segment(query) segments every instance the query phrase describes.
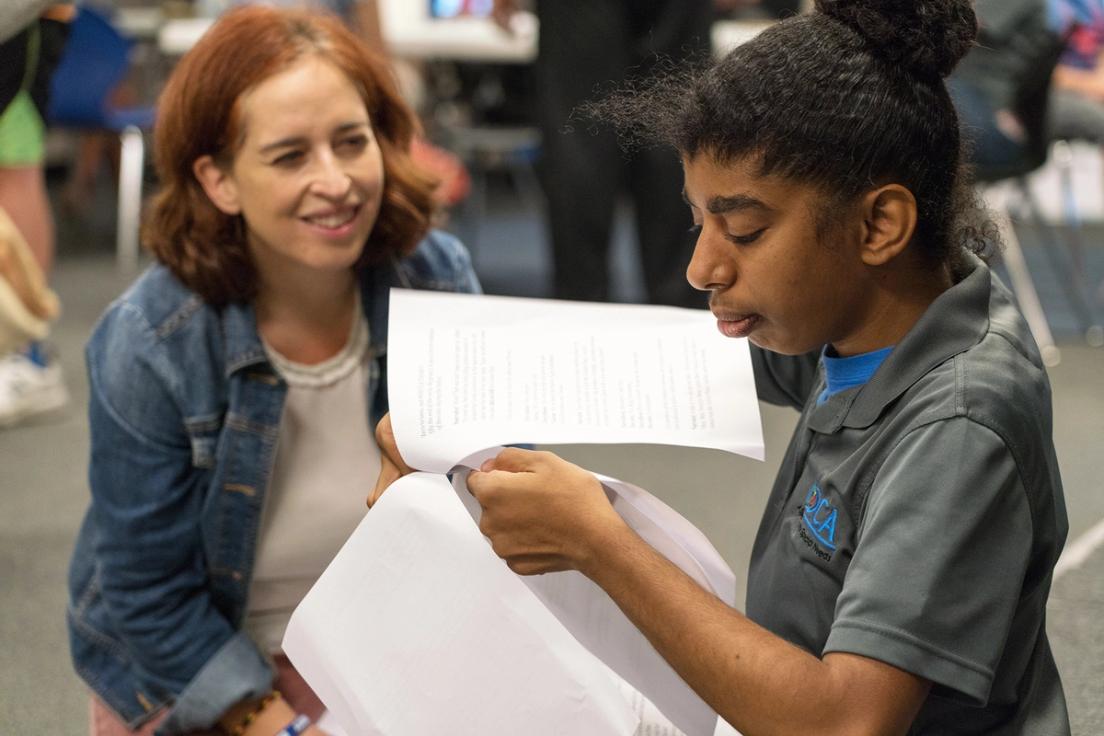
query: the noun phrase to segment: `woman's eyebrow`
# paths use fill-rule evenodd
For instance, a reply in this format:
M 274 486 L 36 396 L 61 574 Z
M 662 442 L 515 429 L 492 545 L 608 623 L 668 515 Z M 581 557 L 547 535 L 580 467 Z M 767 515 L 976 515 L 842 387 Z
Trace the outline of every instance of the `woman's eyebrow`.
M 301 144 L 307 140 L 303 137 L 287 137 L 265 145 L 260 148 L 259 152 L 263 154 L 282 148 L 293 147 Z
M 262 154 L 279 149 L 289 147 L 300 145 L 306 142 L 308 138 L 301 136 L 294 136 L 285 138 L 266 144 L 259 149 Z M 334 130 L 334 134 L 342 134 L 355 130 L 367 128 L 368 124 L 362 121 L 350 121 L 338 125 Z
M 367 123 L 362 121 L 349 121 L 339 125 L 334 129 L 335 134 L 341 134 L 360 129 L 368 128 L 369 127 Z

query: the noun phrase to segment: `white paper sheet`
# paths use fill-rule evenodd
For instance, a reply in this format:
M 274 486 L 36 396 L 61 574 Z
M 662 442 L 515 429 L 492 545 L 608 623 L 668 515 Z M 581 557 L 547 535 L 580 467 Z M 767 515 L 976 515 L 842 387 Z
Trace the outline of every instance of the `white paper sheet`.
M 335 717 L 330 711 L 326 710 L 320 716 L 314 725 L 328 736 L 349 736 L 340 725 Z
M 392 289 L 388 340 L 389 396 L 396 440 L 409 466 L 444 473 L 469 454 L 493 445 L 512 443 L 654 443 L 716 448 L 763 459 L 763 439 L 747 340 L 725 338 L 717 332 L 714 318 L 706 311 L 657 306 L 598 304 Z
M 718 722 L 716 714 L 685 684 L 602 590 L 575 571 L 521 578 L 508 570 L 477 530 L 479 507 L 465 487 L 466 471 L 455 473 L 451 489 L 445 477 L 418 472 L 396 482 L 373 508 L 292 616 L 282 648 L 348 734 L 415 736 L 446 732 L 455 735 L 501 736 L 551 734 L 665 736 L 713 736 Z M 735 577 L 705 537 L 669 507 L 640 488 L 601 476 L 614 507 L 642 537 L 713 593 L 731 604 Z
M 396 482 L 372 509 L 294 613 L 283 642 L 284 651 L 347 732 L 361 736 L 515 735 L 540 736 L 632 736 L 639 720 L 603 668 L 490 549 L 444 476 L 415 473 Z
M 658 712 L 689 736 L 713 736 L 718 716 L 679 676 L 601 588 L 578 572 L 568 571 L 520 578 L 548 610 L 552 612 L 580 643 L 643 696 Z M 599 475 L 614 508 L 644 540 L 688 574 L 705 589 L 732 606 L 735 595 L 735 577 L 719 553 L 702 533 L 675 511 L 641 488 Z M 465 486 L 468 473 L 464 470 L 453 475 L 453 487 L 477 524 L 482 510 Z M 650 731 L 659 734 L 663 732 L 658 726 Z

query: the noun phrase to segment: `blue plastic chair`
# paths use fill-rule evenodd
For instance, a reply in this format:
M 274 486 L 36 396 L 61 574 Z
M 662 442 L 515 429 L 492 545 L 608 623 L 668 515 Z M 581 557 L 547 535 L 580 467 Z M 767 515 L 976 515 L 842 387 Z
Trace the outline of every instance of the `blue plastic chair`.
M 116 108 L 110 102 L 112 93 L 129 70 L 132 41 L 121 34 L 104 15 L 89 7 L 82 7 L 70 27 L 70 34 L 58 66 L 52 78 L 48 118 L 51 125 L 79 129 L 107 130 L 119 134 L 121 145 L 119 172 L 116 244 L 117 263 L 122 270 L 133 270 L 137 263 L 139 246 L 138 236 L 145 148 L 143 132 L 152 128 L 155 114 L 152 107 Z

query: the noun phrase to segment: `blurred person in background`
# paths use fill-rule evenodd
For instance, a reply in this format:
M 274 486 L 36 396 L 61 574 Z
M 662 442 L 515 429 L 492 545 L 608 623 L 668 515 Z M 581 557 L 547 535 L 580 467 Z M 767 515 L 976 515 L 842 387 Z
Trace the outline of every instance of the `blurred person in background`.
M 619 85 L 633 79 L 643 79 L 672 62 L 695 58 L 706 61 L 710 52 L 710 31 L 714 10 L 711 0 L 543 0 L 535 5 L 540 24 L 538 54 L 535 65 L 538 124 L 542 135 L 542 173 L 552 254 L 554 297 L 605 302 L 610 298 L 610 240 L 619 197 L 626 192 L 632 202 L 647 299 L 650 303 L 704 307 L 704 301 L 683 278 L 690 254 L 686 232 L 690 224 L 680 202 L 681 170 L 677 157 L 662 149 L 641 150 L 628 159 L 610 131 L 570 130 L 572 112 L 604 85 Z M 506 29 L 518 7 L 518 0 L 495 0 L 494 18 Z
M 325 14 L 252 5 L 227 12 L 177 64 L 160 98 L 154 149 L 161 187 L 144 222 L 143 240 L 158 260 L 104 314 L 87 345 L 91 450 L 89 472 L 92 500 L 71 558 L 68 620 L 74 668 L 93 691 L 90 730 L 96 736 L 210 733 L 263 736 L 319 718 L 322 706 L 279 649 L 291 613 L 364 514 L 363 496 L 381 466 L 371 427 L 386 410 L 387 299 L 390 287 L 479 291 L 467 253 L 453 237 L 431 229 L 435 182 L 409 159 L 417 120 L 399 96 L 385 59 L 369 50 L 339 21 Z M 301 733 L 323 734 L 312 724 Z
M 979 41 L 947 81 L 968 139 L 971 161 L 980 168 L 998 171 L 1017 166 L 1028 152 L 1033 127 L 1040 128 L 1033 135 L 1104 141 L 1104 69 L 1096 66 L 1104 38 L 1104 8 L 1099 0 L 977 0 L 975 6 L 979 22 Z M 1045 92 L 1049 84 L 1049 94 L 1039 99 L 1028 99 L 1036 88 Z M 1068 36 L 1066 52 L 1057 58 L 1064 38 Z M 1027 118 L 1039 115 L 1039 126 Z
M 948 80 L 947 85 L 955 104 L 970 147 L 970 160 L 980 167 L 998 170 L 1016 165 L 1025 154 L 1028 144 L 1027 122 L 1023 118 L 1022 99 L 1024 90 L 1036 82 L 1042 58 L 1048 56 L 1055 43 L 1056 30 L 1048 21 L 1048 0 L 978 0 L 975 4 L 979 27 L 979 40 Z
M 1050 134 L 1055 139 L 1084 140 L 1104 144 L 1104 3 L 1099 0 L 1050 0 L 1055 4 L 1061 23 L 1071 25 L 1065 52 L 1054 71 L 1050 103 Z
M 0 16 L 0 100 L 0 208 L 6 211 L 29 246 L 38 266 L 48 279 L 52 268 L 55 245 L 54 224 L 45 184 L 45 112 L 47 108 L 50 78 L 60 58 L 74 8 L 69 3 L 35 3 L 7 0 Z M 36 341 L 0 356 L 0 428 L 63 407 L 68 399 L 61 368 L 52 350 L 43 341 Z

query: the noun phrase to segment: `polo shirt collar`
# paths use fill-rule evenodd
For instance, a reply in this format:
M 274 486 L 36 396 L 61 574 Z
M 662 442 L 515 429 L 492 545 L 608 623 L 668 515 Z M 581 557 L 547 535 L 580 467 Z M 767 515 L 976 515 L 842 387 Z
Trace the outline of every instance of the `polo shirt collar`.
M 988 330 L 991 283 L 990 269 L 979 259 L 969 254 L 969 270 L 962 280 L 937 297 L 916 323 L 894 349 L 867 383 L 856 391 L 848 391 L 831 397 L 810 416 L 809 426 L 818 432 L 831 433 L 842 427 L 863 428 L 871 426 L 881 415 L 886 407 L 903 394 L 921 378 L 941 363 L 979 343 Z

